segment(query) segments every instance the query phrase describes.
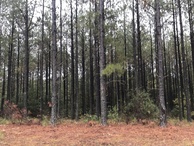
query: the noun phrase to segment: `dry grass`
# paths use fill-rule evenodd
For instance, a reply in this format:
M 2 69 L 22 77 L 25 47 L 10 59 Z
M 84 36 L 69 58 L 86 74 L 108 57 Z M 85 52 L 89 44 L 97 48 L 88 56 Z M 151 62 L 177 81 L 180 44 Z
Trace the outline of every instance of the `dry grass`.
M 31 123 L 31 125 L 22 125 L 16 124 L 0 125 L 0 145 L 29 146 L 66 146 L 101 146 L 99 145 L 112 146 L 156 146 L 190 146 L 194 145 L 194 123 L 190 123 L 174 121 L 169 121 L 167 128 L 160 128 L 157 123 L 150 121 L 146 122 L 146 124 L 140 123 L 129 123 L 128 125 L 124 123 L 112 123 L 107 126 L 102 126 L 97 122 L 89 121 L 88 123 L 82 122 L 77 122 L 69 120 L 61 120 L 59 125 L 58 123 L 55 127 L 49 126 L 51 125 L 44 126 Z

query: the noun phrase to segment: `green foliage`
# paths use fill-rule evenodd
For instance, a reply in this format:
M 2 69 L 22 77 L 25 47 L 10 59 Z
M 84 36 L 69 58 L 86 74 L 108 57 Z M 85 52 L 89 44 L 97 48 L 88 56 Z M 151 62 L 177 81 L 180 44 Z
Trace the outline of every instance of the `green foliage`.
M 81 115 L 81 119 L 85 120 L 84 121 L 84 122 L 93 121 L 98 121 L 100 119 L 95 115 L 86 114 L 82 116 Z
M 35 117 L 40 114 L 40 97 L 37 97 L 36 88 L 32 87 L 31 87 L 29 91 L 28 107 L 28 109 L 31 113 L 31 115 Z
M 112 110 L 109 111 L 108 115 L 108 119 L 118 122 L 120 121 L 120 119 L 118 111 L 116 106 L 114 106 Z
M 180 126 L 181 122 L 179 119 L 175 118 L 170 118 L 169 117 L 168 122 L 170 125 Z
M 174 107 L 173 108 L 170 112 L 170 116 L 173 118 L 178 118 L 180 113 L 179 108 L 178 98 L 177 98 L 173 100 Z M 186 99 L 185 98 L 183 102 L 185 106 L 186 103 Z M 185 111 L 183 112 L 186 112 L 186 108 L 184 109 Z
M 178 104 L 174 104 L 176 105 L 174 106 L 170 113 L 171 117 L 175 118 L 179 117 L 179 108 Z
M 103 75 L 109 76 L 113 73 L 115 73 L 119 76 L 120 76 L 124 73 L 125 69 L 124 69 L 123 65 L 119 64 L 121 63 L 118 63 L 114 64 L 108 64 L 104 70 L 103 71 Z
M 39 116 L 40 110 L 39 111 L 40 106 L 40 101 L 34 98 L 30 98 L 32 99 L 29 99 L 28 109 L 31 113 L 31 116 L 32 114 L 35 118 L 38 114 Z
M 0 118 L 0 125 L 10 124 L 11 122 L 11 121 L 5 118 Z
M 126 105 L 124 112 L 125 110 L 125 116 L 126 114 L 127 118 L 136 118 L 137 120 L 144 119 L 150 119 L 157 118 L 159 114 L 159 110 L 158 108 L 153 102 L 150 98 L 150 95 L 147 93 L 143 91 L 144 92 L 137 92 L 135 96 L 134 94 L 131 100 L 127 106 Z
M 47 116 L 43 116 L 41 123 L 42 126 L 46 126 L 50 125 L 50 120 Z

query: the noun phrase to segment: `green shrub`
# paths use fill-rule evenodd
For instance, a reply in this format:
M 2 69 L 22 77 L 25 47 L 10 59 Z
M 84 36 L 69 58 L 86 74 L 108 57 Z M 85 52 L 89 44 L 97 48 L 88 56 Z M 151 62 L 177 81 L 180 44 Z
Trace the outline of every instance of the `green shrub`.
M 11 122 L 11 121 L 5 118 L 0 118 L 0 125 L 4 125 L 12 123 Z
M 181 111 L 179 109 L 179 103 L 178 98 L 176 98 L 173 100 L 173 104 L 174 104 L 173 108 L 169 113 L 170 117 L 175 118 L 179 118 L 180 114 L 180 112 L 182 112 L 182 108 L 181 106 Z M 185 107 L 186 103 L 186 99 L 184 98 L 183 102 L 184 106 L 184 113 L 186 113 L 186 105 Z
M 40 114 L 40 101 L 34 98 L 32 98 L 28 100 L 28 109 L 31 113 L 32 118 L 33 117 L 38 117 L 36 116 Z
M 117 107 L 115 105 L 108 113 L 108 119 L 112 120 L 117 122 L 121 120 L 120 119 Z
M 147 93 L 143 91 L 141 92 L 137 92 L 136 95 L 133 95 L 132 98 L 127 106 L 125 107 L 124 112 L 124 113 L 127 119 L 132 118 L 136 118 L 137 120 L 144 119 L 150 119 L 157 118 L 159 114 L 159 110 L 158 108 L 153 102 L 150 98 L 150 95 Z
M 86 114 L 82 116 L 81 115 L 81 120 L 82 118 L 84 122 L 93 121 L 98 121 L 100 119 L 95 115 Z
M 41 123 L 42 126 L 46 126 L 50 125 L 50 120 L 47 116 L 43 116 Z
M 178 118 L 179 116 L 179 112 L 180 114 L 178 106 L 176 106 L 171 110 L 170 114 L 172 118 Z

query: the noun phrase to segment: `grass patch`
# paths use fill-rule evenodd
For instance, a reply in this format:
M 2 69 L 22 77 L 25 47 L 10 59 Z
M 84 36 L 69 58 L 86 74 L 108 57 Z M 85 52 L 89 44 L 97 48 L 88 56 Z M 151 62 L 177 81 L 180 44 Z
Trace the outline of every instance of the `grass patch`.
M 167 123 L 170 125 L 177 126 L 181 126 L 179 127 L 184 126 L 194 126 L 193 122 L 189 122 L 185 119 L 181 121 L 179 119 L 173 118 L 171 118 L 167 120 Z
M 0 140 L 3 140 L 5 136 L 4 134 L 5 133 L 0 131 Z
M 47 116 L 43 116 L 43 118 L 41 122 L 42 127 L 43 126 L 47 126 L 50 125 L 50 120 Z
M 7 119 L 3 118 L 0 118 L 0 125 L 6 125 L 11 123 L 11 121 Z
M 81 115 L 80 120 L 83 121 L 85 123 L 89 122 L 90 121 L 97 121 L 95 122 L 99 121 L 99 118 L 95 115 L 86 114 L 82 116 Z

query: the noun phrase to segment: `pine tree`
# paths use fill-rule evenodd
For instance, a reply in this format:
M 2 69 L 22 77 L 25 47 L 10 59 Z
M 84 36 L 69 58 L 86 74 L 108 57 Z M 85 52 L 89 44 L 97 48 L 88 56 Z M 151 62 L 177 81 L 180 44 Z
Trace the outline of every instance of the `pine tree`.
M 100 92 L 101 98 L 101 122 L 103 126 L 107 125 L 107 111 L 106 90 L 105 76 L 102 73 L 103 69 L 104 71 L 105 65 L 105 55 L 104 36 L 105 38 L 104 33 L 104 0 L 99 0 L 99 4 L 100 10 L 99 15 L 100 13 L 100 31 L 99 29 L 100 33 L 99 32 L 100 36 L 99 38 L 100 40 L 99 57 L 100 56 L 99 60 L 100 70 L 100 91 L 101 93 Z
M 54 0 L 52 0 L 52 93 L 51 102 L 52 106 L 51 113 L 51 124 L 54 125 L 56 124 L 57 116 L 56 118 L 57 114 L 57 93 L 56 89 L 57 79 L 57 52 L 56 35 L 56 1 Z

